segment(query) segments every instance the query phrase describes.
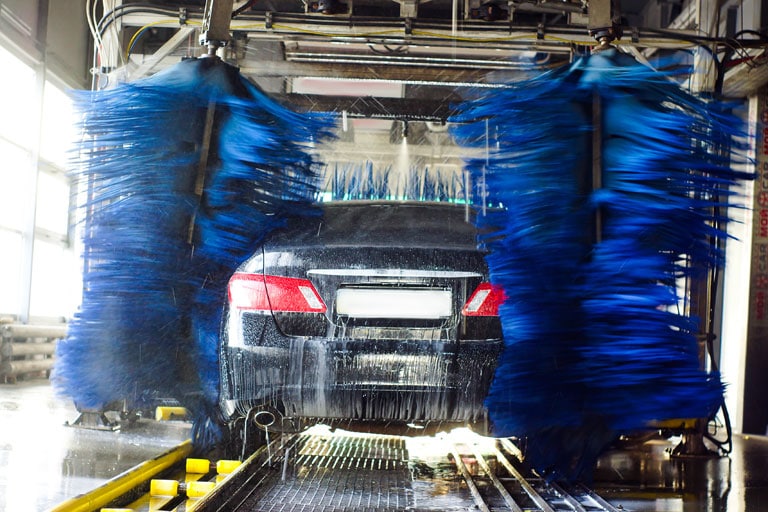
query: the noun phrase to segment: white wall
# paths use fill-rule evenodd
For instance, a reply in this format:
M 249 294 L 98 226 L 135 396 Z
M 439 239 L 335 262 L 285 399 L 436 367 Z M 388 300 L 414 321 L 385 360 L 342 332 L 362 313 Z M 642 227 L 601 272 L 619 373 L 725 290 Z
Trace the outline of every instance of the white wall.
M 47 65 L 49 71 L 67 82 L 68 85 L 84 88 L 90 88 L 90 69 L 91 65 L 90 38 L 84 14 L 84 0 L 50 0 L 48 21 L 47 54 Z
M 89 34 L 84 14 L 85 0 L 1 0 L 0 5 L 0 34 L 3 44 L 16 52 L 23 52 L 28 59 L 36 64 L 45 62 L 48 73 L 54 75 L 64 84 L 70 87 L 90 88 L 89 69 Z

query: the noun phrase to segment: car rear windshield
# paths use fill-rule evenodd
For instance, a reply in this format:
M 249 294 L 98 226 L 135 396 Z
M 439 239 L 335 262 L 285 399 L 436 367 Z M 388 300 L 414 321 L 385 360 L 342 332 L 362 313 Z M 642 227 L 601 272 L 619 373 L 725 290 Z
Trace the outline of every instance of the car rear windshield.
M 341 202 L 322 203 L 322 215 L 309 221 L 305 218 L 292 221 L 286 228 L 274 234 L 268 245 L 284 247 L 291 246 L 374 246 L 385 247 L 398 246 L 456 248 L 476 249 L 476 230 L 473 224 L 466 221 L 473 213 L 470 207 L 448 203 L 404 202 L 360 202 L 347 201 Z

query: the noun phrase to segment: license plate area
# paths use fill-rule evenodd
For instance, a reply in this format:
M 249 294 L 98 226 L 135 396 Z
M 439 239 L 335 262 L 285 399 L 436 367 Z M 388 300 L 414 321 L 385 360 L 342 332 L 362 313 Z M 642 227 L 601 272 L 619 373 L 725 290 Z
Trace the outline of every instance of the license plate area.
M 368 319 L 434 320 L 444 320 L 450 318 L 453 314 L 454 301 L 452 290 L 448 288 L 422 288 L 374 286 L 372 287 L 343 287 L 336 290 L 335 305 L 337 316 L 341 318 Z

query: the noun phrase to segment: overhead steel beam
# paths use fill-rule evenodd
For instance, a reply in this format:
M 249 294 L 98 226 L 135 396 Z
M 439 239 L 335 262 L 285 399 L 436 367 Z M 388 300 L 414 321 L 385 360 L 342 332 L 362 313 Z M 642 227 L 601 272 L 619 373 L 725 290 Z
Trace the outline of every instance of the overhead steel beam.
M 165 58 L 175 51 L 178 47 L 186 42 L 190 36 L 196 29 L 190 26 L 181 26 L 177 32 L 165 43 L 133 71 L 129 74 L 129 80 L 135 80 L 146 76 L 152 73 L 157 66 L 163 62 Z
M 327 41 L 346 38 L 362 41 L 369 39 L 381 41 L 400 40 L 404 43 L 422 41 L 444 41 L 456 47 L 474 46 L 499 47 L 506 45 L 517 46 L 534 42 L 539 45 L 562 49 L 573 43 L 590 44 L 594 43 L 584 28 L 572 27 L 550 27 L 543 40 L 537 26 L 525 26 L 491 25 L 485 22 L 464 21 L 456 34 L 452 33 L 450 21 L 432 20 L 428 23 L 414 18 L 409 25 L 404 19 L 390 18 L 365 19 L 347 18 L 327 18 L 314 15 L 286 15 L 271 12 L 237 17 L 231 21 L 229 27 L 231 32 L 239 31 L 250 35 L 261 34 L 275 38 L 291 37 L 310 38 L 315 37 Z M 123 25 L 142 27 L 153 22 L 157 26 L 178 27 L 178 19 L 170 16 L 165 20 L 151 13 L 131 13 L 122 17 Z M 195 13 L 189 13 L 188 20 L 196 20 Z M 552 34 L 553 40 L 547 40 L 546 36 Z
M 400 19 L 384 18 L 360 22 L 354 18 L 344 18 L 344 24 L 335 18 L 331 24 L 325 18 L 309 15 L 293 15 L 285 17 L 277 12 L 243 16 L 231 21 L 230 28 L 232 32 L 241 32 L 249 37 L 288 41 L 300 39 L 339 43 L 352 42 L 374 42 L 378 44 L 420 45 L 441 44 L 456 48 L 505 48 L 510 50 L 542 52 L 570 52 L 573 45 L 593 46 L 596 42 L 585 27 L 548 26 L 544 31 L 535 26 L 524 26 L 494 25 L 483 22 L 463 22 L 458 32 L 453 33 L 447 23 L 439 21 L 424 25 L 418 20 L 413 20 L 410 26 Z M 683 39 L 696 37 L 698 33 L 694 30 L 669 30 L 667 38 L 660 38 L 658 32 L 649 32 L 641 29 L 635 34 L 637 39 L 636 46 L 651 48 L 672 48 L 693 47 L 695 43 L 686 43 Z M 158 15 L 135 13 L 124 16 L 121 20 L 124 26 L 142 27 L 150 23 L 160 27 L 178 27 L 178 18 L 158 19 Z M 674 38 L 675 33 L 685 37 L 678 39 Z M 195 19 L 194 14 L 190 14 L 189 19 Z
M 337 63 L 348 63 L 369 66 L 416 66 L 424 68 L 478 69 L 483 70 L 514 70 L 533 69 L 533 64 L 524 64 L 494 58 L 486 54 L 480 54 L 470 58 L 457 58 L 450 56 L 401 56 L 397 55 L 389 56 L 384 56 L 372 54 L 346 53 L 323 53 L 287 51 L 285 55 L 286 60 L 295 62 L 336 64 Z
M 508 2 L 509 7 L 515 11 L 538 13 L 566 14 L 571 13 L 583 14 L 587 10 L 579 3 L 570 2 L 559 0 L 540 0 L 535 3 L 523 1 L 512 0 Z
M 482 87 L 493 83 L 489 79 L 489 72 L 498 71 L 491 69 L 453 69 L 441 71 L 440 69 L 411 66 L 388 66 L 354 63 L 300 63 L 288 61 L 259 61 L 252 58 L 239 62 L 239 67 L 242 73 L 248 76 L 267 77 L 301 77 L 329 79 L 347 79 L 389 81 L 396 81 L 416 85 L 429 85 L 449 87 L 473 86 Z M 515 70 L 508 73 L 518 73 Z M 510 77 L 505 72 L 504 77 Z
M 745 50 L 743 54 L 748 54 L 753 60 L 742 63 L 729 70 L 725 76 L 723 94 L 729 97 L 746 97 L 755 94 L 762 87 L 768 85 L 768 50 L 762 50 L 761 52 Z

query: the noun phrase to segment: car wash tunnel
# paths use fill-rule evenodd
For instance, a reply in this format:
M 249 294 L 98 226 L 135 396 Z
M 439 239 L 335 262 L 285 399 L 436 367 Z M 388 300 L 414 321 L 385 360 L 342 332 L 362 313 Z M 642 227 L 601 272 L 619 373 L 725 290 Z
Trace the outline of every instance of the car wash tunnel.
M 0 511 L 281 511 L 768 512 L 768 7 L 759 0 L 243 0 L 233 1 L 10 0 L 0 2 L 0 156 Z

